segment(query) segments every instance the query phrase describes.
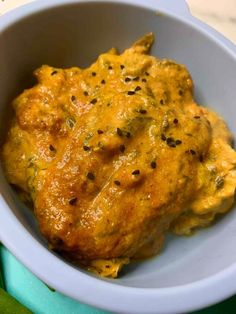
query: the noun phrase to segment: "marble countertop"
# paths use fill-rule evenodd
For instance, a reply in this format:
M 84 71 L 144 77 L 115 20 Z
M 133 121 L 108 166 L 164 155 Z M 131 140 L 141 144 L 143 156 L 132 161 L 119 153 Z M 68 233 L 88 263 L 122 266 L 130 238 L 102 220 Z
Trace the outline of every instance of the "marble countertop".
M 191 13 L 203 21 L 207 23 L 222 33 L 228 38 L 236 44 L 236 0 L 226 0 L 222 1 L 218 0 L 186 0 L 190 8 Z M 0 0 L 0 15 L 12 9 L 13 8 L 32 1 L 34 0 Z
M 228 38 L 236 44 L 236 0 L 226 0 L 222 1 L 218 0 L 186 0 L 188 3 L 192 14 L 213 27 L 217 30 L 222 33 Z

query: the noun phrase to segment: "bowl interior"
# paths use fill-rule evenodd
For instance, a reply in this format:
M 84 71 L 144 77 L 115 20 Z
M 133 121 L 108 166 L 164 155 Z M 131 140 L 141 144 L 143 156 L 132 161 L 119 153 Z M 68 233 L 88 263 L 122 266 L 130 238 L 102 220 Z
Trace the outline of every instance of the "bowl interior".
M 6 129 L 6 117 L 11 111 L 9 105 L 12 99 L 25 88 L 33 84 L 32 75 L 33 70 L 45 63 L 56 67 L 87 66 L 96 59 L 99 54 L 114 46 L 121 50 L 130 46 L 132 42 L 144 34 L 151 31 L 155 33 L 156 41 L 151 54 L 161 57 L 170 58 L 186 65 L 191 73 L 195 84 L 196 99 L 200 103 L 211 107 L 225 118 L 233 133 L 236 134 L 235 116 L 236 82 L 236 62 L 229 52 L 203 33 L 195 29 L 186 23 L 169 15 L 159 14 L 153 11 L 136 6 L 115 3 L 99 3 L 94 2 L 63 5 L 31 15 L 14 23 L 0 32 L 0 52 L 0 129 L 2 139 Z M 133 263 L 126 268 L 122 277 L 114 282 L 115 284 L 136 287 L 150 287 L 157 288 L 177 286 L 201 280 L 225 269 L 236 261 L 236 250 L 234 250 L 236 239 L 236 211 L 232 211 L 210 228 L 200 231 L 194 236 L 189 238 L 168 236 L 164 250 L 159 256 L 139 263 Z M 7 185 L 2 173 L 0 179 L 1 191 L 11 209 L 25 228 L 27 228 L 31 235 L 46 247 L 46 244 L 40 236 L 33 215 L 20 203 L 15 195 Z

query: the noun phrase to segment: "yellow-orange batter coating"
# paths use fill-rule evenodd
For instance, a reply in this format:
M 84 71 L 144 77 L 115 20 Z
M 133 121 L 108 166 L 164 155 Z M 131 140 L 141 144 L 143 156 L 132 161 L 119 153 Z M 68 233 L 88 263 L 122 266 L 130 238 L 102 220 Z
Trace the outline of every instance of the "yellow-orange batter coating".
M 160 251 L 166 231 L 170 229 L 177 234 L 191 234 L 195 228 L 209 225 L 218 213 L 225 213 L 230 209 L 233 203 L 236 181 L 236 153 L 231 147 L 231 135 L 222 119 L 212 112 L 196 104 L 193 98 L 193 82 L 186 68 L 170 60 L 159 59 L 148 54 L 154 36 L 150 33 L 119 55 L 114 48 L 99 56 L 97 61 L 88 68 L 56 69 L 45 65 L 34 72 L 39 84 L 25 91 L 13 101 L 15 114 L 5 143 L 2 150 L 2 160 L 8 181 L 17 187 L 28 201 L 32 202 L 41 232 L 48 240 L 50 247 L 73 259 L 104 276 L 116 277 L 120 268 L 131 259 L 152 256 Z

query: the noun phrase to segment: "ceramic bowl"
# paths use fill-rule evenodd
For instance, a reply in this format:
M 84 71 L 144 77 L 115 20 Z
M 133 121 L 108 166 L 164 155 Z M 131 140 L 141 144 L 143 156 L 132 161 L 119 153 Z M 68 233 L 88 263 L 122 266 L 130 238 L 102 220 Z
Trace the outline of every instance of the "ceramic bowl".
M 124 0 L 92 1 L 52 0 L 50 1 L 38 1 L 28 4 L 0 17 L 0 131 L 2 137 L 6 129 L 6 119 L 10 112 L 10 101 L 20 92 L 32 84 L 32 71 L 43 64 L 48 64 L 56 67 L 87 66 L 101 53 L 114 46 L 122 50 L 142 35 L 150 31 L 154 32 L 156 39 L 152 54 L 161 57 L 170 58 L 186 65 L 194 79 L 196 100 L 200 103 L 211 107 L 224 117 L 233 133 L 236 134 L 236 47 L 215 31 L 191 16 L 184 0 Z M 33 215 L 19 200 L 7 183 L 1 171 L 0 178 L 0 239 L 11 252 L 38 277 L 57 290 L 73 298 L 96 307 L 120 313 L 183 313 L 198 309 L 220 301 L 236 293 L 236 211 L 233 210 L 212 227 L 198 232 L 194 237 L 180 237 L 168 236 L 164 250 L 159 256 L 127 267 L 122 277 L 115 280 L 101 279 L 74 266 L 49 250 L 45 241 L 40 235 Z

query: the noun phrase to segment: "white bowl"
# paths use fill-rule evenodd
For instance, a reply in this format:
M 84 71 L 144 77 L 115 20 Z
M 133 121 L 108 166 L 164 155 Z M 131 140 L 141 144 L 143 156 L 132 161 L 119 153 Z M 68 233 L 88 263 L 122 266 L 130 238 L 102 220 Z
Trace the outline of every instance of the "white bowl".
M 234 45 L 204 24 L 191 17 L 183 0 L 150 0 L 90 1 L 52 0 L 50 1 L 37 1 L 13 11 L 0 18 L 0 127 L 2 135 L 6 128 L 5 119 L 9 112 L 9 103 L 15 95 L 31 84 L 32 70 L 43 64 L 65 67 L 74 65 L 85 66 L 95 59 L 97 55 L 114 45 L 122 49 L 129 46 L 135 39 L 150 31 L 155 33 L 156 41 L 151 54 L 163 57 L 172 58 L 186 65 L 192 74 L 196 90 L 196 98 L 200 103 L 209 105 L 225 118 L 234 134 L 236 134 L 235 118 L 236 114 L 236 49 Z M 36 275 L 55 289 L 79 301 L 104 309 L 121 313 L 181 313 L 201 308 L 222 300 L 236 293 L 236 211 L 231 212 L 210 228 L 200 231 L 193 237 L 168 237 L 165 249 L 158 257 L 128 266 L 124 276 L 116 280 L 107 280 L 98 278 L 75 267 L 47 249 L 47 245 L 40 235 L 33 216 L 18 200 L 1 173 L 0 182 L 1 189 L 0 202 L 0 239 L 12 253 Z

